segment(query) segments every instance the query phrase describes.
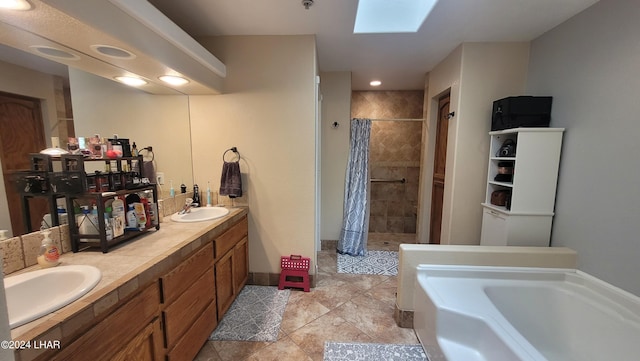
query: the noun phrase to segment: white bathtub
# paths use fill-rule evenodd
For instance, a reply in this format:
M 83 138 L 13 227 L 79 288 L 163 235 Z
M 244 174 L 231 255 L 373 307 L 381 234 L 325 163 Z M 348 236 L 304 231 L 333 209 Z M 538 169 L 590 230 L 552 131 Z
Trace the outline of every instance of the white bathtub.
M 414 327 L 421 342 L 433 361 L 443 357 L 450 361 L 464 361 L 485 360 L 490 361 L 539 360 L 595 360 L 640 361 L 640 298 L 577 270 L 567 269 L 430 265 L 421 265 L 417 267 L 416 288 L 414 296 Z

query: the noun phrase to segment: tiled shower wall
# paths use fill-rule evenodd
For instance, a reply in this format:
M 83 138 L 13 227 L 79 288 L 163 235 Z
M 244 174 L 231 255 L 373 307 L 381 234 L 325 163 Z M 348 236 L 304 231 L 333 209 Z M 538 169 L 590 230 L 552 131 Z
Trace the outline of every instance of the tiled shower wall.
M 418 195 L 422 133 L 422 121 L 409 121 L 405 119 L 421 119 L 423 115 L 423 91 L 380 91 L 376 92 L 352 92 L 352 117 L 373 119 L 370 146 L 370 177 L 376 179 L 400 180 L 405 179 L 405 183 L 395 182 L 371 182 L 371 189 L 369 231 L 379 233 L 416 233 L 416 215 L 418 203 Z

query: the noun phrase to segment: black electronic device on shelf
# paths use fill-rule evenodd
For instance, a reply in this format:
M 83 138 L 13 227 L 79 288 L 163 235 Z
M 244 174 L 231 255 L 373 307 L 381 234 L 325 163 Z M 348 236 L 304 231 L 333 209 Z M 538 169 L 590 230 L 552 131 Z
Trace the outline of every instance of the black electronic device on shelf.
M 491 129 L 493 131 L 523 127 L 549 127 L 550 123 L 551 110 L 552 100 L 552 96 L 512 96 L 506 98 L 500 99 L 493 102 Z

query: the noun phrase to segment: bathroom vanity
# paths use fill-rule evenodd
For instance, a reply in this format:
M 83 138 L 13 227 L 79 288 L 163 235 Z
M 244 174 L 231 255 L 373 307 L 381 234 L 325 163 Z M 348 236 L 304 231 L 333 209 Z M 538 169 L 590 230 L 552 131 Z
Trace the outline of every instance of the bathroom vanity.
M 152 231 L 104 254 L 97 252 L 66 253 L 62 257 L 62 268 L 66 264 L 93 264 L 103 272 L 102 280 L 94 290 L 79 300 L 49 315 L 12 330 L 12 339 L 54 345 L 58 342 L 60 347 L 16 350 L 16 359 L 23 360 L 193 360 L 248 279 L 248 233 L 247 210 L 243 208 L 232 208 L 227 216 L 212 221 L 189 223 L 177 223 L 165 220 L 162 231 Z

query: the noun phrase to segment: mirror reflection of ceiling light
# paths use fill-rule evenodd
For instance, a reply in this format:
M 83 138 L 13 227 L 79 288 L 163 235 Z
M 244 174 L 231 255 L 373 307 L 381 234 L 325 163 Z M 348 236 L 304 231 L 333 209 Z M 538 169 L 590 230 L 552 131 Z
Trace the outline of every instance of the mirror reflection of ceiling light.
M 130 86 L 135 86 L 133 87 L 141 86 L 147 84 L 147 81 L 138 77 L 126 76 L 119 76 L 115 77 L 115 79 L 120 82 Z
M 96 44 L 89 47 L 94 51 L 98 53 L 112 58 L 123 59 L 132 59 L 136 58 L 136 55 L 124 49 L 109 45 Z
M 38 45 L 34 45 L 29 47 L 34 50 L 41 55 L 48 57 L 64 60 L 79 60 L 80 58 L 79 56 L 64 50 L 48 46 Z
M 159 77 L 160 80 L 166 83 L 174 86 L 178 86 L 183 85 L 189 83 L 189 80 L 185 78 L 179 76 L 169 75 L 165 75 Z
M 381 81 L 377 80 L 374 80 L 370 82 L 370 86 L 376 87 L 381 85 L 382 84 Z
M 28 1 L 24 0 L 0 0 L 0 8 L 15 10 L 29 10 L 33 7 L 32 6 Z

